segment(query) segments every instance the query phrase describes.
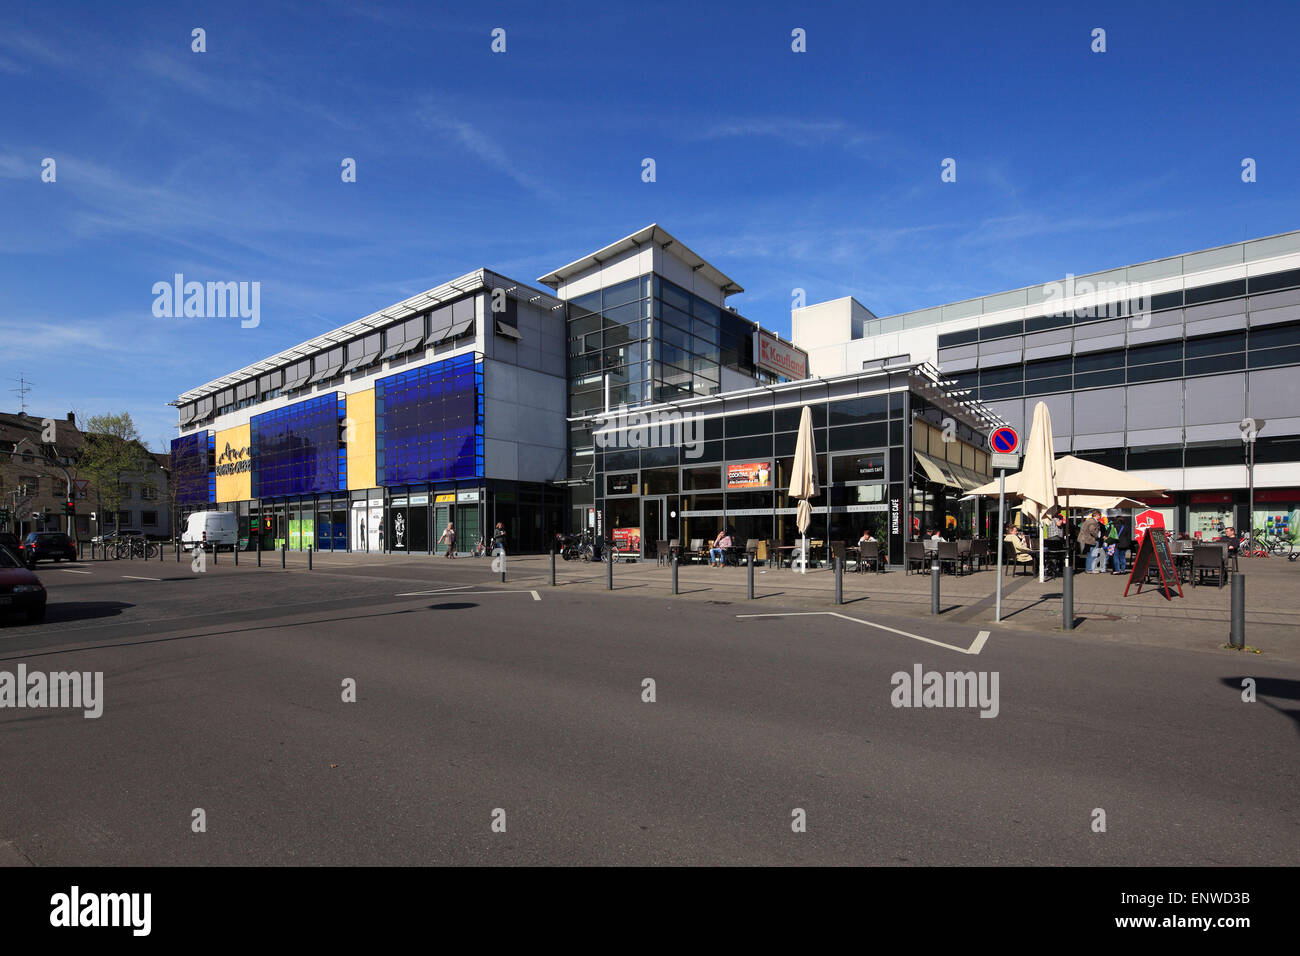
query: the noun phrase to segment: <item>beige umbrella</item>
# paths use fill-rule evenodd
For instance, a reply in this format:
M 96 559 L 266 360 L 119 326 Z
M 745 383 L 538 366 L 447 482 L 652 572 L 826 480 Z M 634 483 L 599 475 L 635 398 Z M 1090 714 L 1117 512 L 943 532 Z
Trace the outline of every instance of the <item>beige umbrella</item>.
M 808 499 L 818 494 L 816 450 L 810 408 L 806 405 L 802 411 L 788 496 L 798 499 L 796 522 L 803 539 L 802 560 L 802 572 L 806 574 L 807 564 L 807 530 L 811 521 L 811 506 Z
M 1021 508 L 1023 513 L 1039 522 L 1048 509 L 1056 505 L 1057 489 L 1054 449 L 1050 413 L 1046 403 L 1039 401 L 1035 407 L 1018 486 L 1018 492 L 1024 503 Z M 1038 536 L 1040 583 L 1045 582 L 1044 551 L 1044 536 L 1040 529 Z
M 1169 489 L 1094 461 L 1067 455 L 1055 460 L 1055 481 L 1058 498 L 1081 495 L 1157 497 L 1164 494 Z M 1024 470 L 1006 478 L 1006 492 L 1020 496 L 1025 474 Z M 998 494 L 998 482 L 995 480 L 972 490 L 970 494 L 989 496 Z

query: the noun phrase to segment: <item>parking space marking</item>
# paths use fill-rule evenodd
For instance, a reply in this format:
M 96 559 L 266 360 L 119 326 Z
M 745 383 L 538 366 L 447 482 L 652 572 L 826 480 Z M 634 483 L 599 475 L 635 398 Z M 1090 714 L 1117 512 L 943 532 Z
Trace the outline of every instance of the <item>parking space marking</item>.
M 831 616 L 858 623 L 969 655 L 978 655 L 984 647 L 989 637 L 989 631 L 980 631 L 971 645 L 965 648 L 862 619 L 857 618 L 837 612 L 821 611 L 819 612 L 784 612 L 736 615 L 740 618 L 765 618 L 795 616 Z
M 459 588 L 431 590 L 398 593 L 393 596 L 420 596 L 446 594 L 451 595 L 476 595 L 499 594 L 530 594 L 534 601 L 542 601 L 539 592 L 535 590 L 503 590 L 481 591 L 466 591 Z
M 148 577 L 128 575 L 121 575 L 121 577 L 130 579 L 148 581 L 160 582 L 163 579 L 152 577 Z
M 92 574 L 92 572 L 83 570 L 79 570 L 63 568 L 64 569 L 55 569 L 65 573 Z

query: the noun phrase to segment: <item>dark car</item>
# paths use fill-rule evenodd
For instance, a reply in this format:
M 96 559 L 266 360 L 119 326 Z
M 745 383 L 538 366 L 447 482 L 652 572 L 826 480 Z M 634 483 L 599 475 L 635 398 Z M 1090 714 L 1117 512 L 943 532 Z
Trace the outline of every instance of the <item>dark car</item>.
M 77 560 L 77 546 L 65 532 L 30 532 L 21 545 L 19 557 L 30 567 L 40 560 Z
M 19 559 L 6 548 L 0 547 L 0 611 L 20 611 L 25 613 L 29 621 L 36 623 L 45 617 L 47 596 L 44 588 L 36 575 L 20 563 Z
M 0 532 L 0 546 L 9 550 L 16 556 L 20 553 L 20 543 L 18 537 L 12 533 Z

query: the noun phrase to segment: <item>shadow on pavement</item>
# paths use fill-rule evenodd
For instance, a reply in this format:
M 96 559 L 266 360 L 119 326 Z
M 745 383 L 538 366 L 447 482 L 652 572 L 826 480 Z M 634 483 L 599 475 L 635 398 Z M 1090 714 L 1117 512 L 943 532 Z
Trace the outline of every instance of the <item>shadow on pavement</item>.
M 1280 707 L 1266 698 L 1294 701 L 1300 701 L 1300 681 L 1282 678 L 1254 677 L 1257 701 L 1287 717 L 1297 724 L 1296 730 L 1300 733 L 1300 709 Z M 1239 693 L 1243 690 L 1242 682 L 1249 674 L 1236 677 L 1227 677 L 1220 679 L 1224 685 Z

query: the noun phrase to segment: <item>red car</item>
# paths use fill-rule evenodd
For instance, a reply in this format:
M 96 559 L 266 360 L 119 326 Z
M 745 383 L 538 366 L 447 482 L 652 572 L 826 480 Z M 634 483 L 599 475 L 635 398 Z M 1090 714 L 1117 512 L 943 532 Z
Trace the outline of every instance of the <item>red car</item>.
M 23 611 L 30 622 L 35 623 L 44 619 L 46 610 L 47 594 L 37 576 L 30 570 L 8 549 L 0 547 L 0 612 L 11 611 Z

